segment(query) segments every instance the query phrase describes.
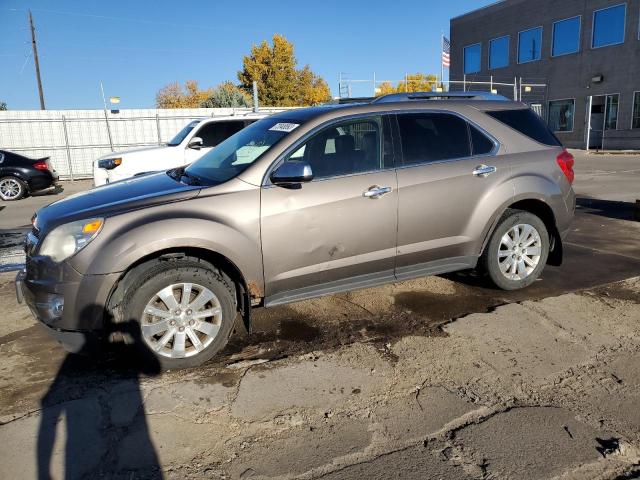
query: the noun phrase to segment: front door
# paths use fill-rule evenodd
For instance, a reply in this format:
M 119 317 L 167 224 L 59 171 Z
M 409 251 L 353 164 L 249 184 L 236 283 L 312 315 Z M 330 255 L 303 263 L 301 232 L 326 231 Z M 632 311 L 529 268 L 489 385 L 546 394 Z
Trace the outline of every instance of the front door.
M 459 116 L 448 113 L 421 112 L 396 115 L 402 151 L 402 168 L 398 168 L 398 238 L 396 276 L 398 280 L 448 271 L 459 270 L 474 265 L 482 239 L 481 232 L 493 213 L 480 208 L 490 193 L 509 178 L 510 166 L 506 158 L 493 155 L 498 147 L 494 140 Z
M 335 124 L 321 129 L 285 160 L 304 160 L 312 167 L 314 180 L 294 189 L 265 184 L 262 190 L 262 243 L 267 306 L 392 280 L 394 271 L 397 219 L 397 185 L 393 162 L 390 137 L 381 117 L 368 117 Z

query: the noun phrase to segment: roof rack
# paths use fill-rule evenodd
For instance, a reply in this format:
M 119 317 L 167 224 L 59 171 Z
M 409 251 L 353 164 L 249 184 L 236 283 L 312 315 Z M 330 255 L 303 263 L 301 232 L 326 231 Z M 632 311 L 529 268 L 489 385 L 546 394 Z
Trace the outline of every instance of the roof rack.
M 464 92 L 422 92 L 400 93 L 389 94 L 372 99 L 371 103 L 383 103 L 428 100 L 450 100 L 455 99 L 464 100 L 482 100 L 505 101 L 509 101 L 509 99 L 501 95 L 487 92 L 477 91 L 468 91 Z

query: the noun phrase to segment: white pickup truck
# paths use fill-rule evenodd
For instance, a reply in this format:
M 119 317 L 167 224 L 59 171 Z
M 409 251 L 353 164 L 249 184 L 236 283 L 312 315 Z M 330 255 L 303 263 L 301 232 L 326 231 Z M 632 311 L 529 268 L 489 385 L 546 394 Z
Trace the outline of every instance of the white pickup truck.
M 166 170 L 188 164 L 198 159 L 224 140 L 250 124 L 269 115 L 266 113 L 252 113 L 242 116 L 224 116 L 195 120 L 189 123 L 167 144 L 153 147 L 147 147 L 118 152 L 113 152 L 99 158 L 93 164 L 94 179 L 94 186 L 98 186 L 128 178 L 147 172 Z

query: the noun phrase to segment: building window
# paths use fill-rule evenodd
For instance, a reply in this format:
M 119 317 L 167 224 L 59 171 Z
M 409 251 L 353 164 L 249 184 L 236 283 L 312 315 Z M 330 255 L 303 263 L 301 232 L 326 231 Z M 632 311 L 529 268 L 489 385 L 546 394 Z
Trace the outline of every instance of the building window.
M 619 100 L 619 94 L 612 94 L 606 96 L 605 109 L 605 119 L 604 130 L 613 130 L 617 129 L 618 112 Z
M 477 44 L 471 45 L 464 48 L 464 73 L 469 74 L 476 73 L 481 71 L 481 44 Z
M 569 132 L 573 131 L 575 104 L 574 99 L 569 99 L 565 100 L 549 101 L 548 121 L 549 127 L 555 132 Z
M 625 30 L 626 4 L 622 4 L 616 6 L 594 11 L 593 20 L 592 48 L 596 48 L 624 43 Z
M 542 30 L 543 31 L 542 27 L 537 27 L 519 33 L 518 42 L 518 63 L 523 63 L 540 60 L 541 56 Z
M 580 47 L 580 39 L 581 17 L 578 16 L 553 23 L 552 48 L 552 56 L 558 56 L 570 54 L 579 52 Z
M 640 128 L 640 92 L 635 92 L 634 97 L 632 117 L 632 128 Z
M 503 37 L 492 39 L 489 44 L 489 69 L 494 69 L 506 67 L 509 65 L 509 36 L 503 36 Z

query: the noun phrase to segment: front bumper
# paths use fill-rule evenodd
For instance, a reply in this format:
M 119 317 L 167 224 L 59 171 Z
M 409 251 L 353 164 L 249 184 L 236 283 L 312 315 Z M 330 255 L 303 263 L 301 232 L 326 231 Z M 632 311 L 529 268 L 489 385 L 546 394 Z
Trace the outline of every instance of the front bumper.
M 57 264 L 46 257 L 33 257 L 27 259 L 26 269 L 18 273 L 15 281 L 17 301 L 26 303 L 36 320 L 46 327 L 50 334 L 69 351 L 78 352 L 85 349 L 103 334 L 105 325 L 105 307 L 110 293 L 120 274 L 96 275 L 81 275 L 65 262 Z

